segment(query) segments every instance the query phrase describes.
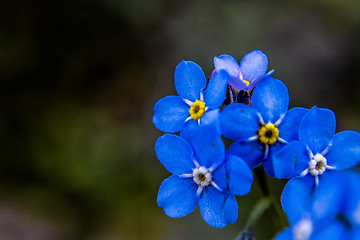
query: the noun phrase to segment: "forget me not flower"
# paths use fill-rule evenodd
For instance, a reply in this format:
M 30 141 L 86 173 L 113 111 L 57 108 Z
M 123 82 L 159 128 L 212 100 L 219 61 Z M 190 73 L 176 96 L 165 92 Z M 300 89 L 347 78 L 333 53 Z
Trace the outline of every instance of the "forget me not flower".
M 156 154 L 160 161 L 173 175 L 163 181 L 159 190 L 157 202 L 159 206 L 163 208 L 166 214 L 171 217 L 177 218 L 182 217 L 190 213 L 199 205 L 202 217 L 210 226 L 221 228 L 225 226 L 229 223 L 233 223 L 237 220 L 238 208 L 234 194 L 239 195 L 244 195 L 250 191 L 253 178 L 251 170 L 243 160 L 234 156 L 225 156 L 225 148 L 220 136 L 217 131 L 213 126 L 201 126 L 194 131 L 191 137 L 191 144 L 178 136 L 170 134 L 166 134 L 157 140 L 155 148 Z
M 266 74 L 266 71 L 268 67 L 268 58 L 263 52 L 259 50 L 255 50 L 245 55 L 242 59 L 239 65 L 235 58 L 229 55 L 225 54 L 214 58 L 215 71 L 225 70 L 230 76 L 229 84 L 237 91 L 244 90 L 248 91 L 253 89 L 257 83 L 259 81 L 265 77 L 273 72 L 273 70 Z
M 332 219 L 337 224 L 341 226 L 338 230 L 342 240 L 345 239 L 353 240 L 360 239 L 360 187 L 359 189 L 360 181 L 360 174 L 356 171 L 342 171 L 327 176 L 323 178 L 320 186 L 316 190 L 314 198 L 313 210 L 317 215 L 322 216 L 327 219 Z
M 314 183 L 309 177 L 304 181 L 298 178 L 293 178 L 285 187 L 281 199 L 282 205 L 291 225 L 278 235 L 274 240 L 320 240 L 324 239 L 329 240 L 345 239 L 354 240 L 359 239 L 360 235 L 360 191 L 359 187 L 360 181 L 360 175 L 356 172 L 344 171 L 324 176 L 322 183 L 316 190 L 314 194 L 312 190 L 307 186 Z
M 200 124 L 210 122 L 217 118 L 219 113 L 219 108 L 224 101 L 226 93 L 226 89 L 229 79 L 229 75 L 224 71 L 220 71 L 213 75 L 206 88 L 206 79 L 203 71 L 197 64 L 191 61 L 182 61 L 177 65 L 175 72 L 175 86 L 179 96 L 168 96 L 161 99 L 154 105 L 154 111 L 153 122 L 157 128 L 165 132 L 172 133 L 181 131 L 181 136 L 185 138 L 189 138 L 193 129 L 200 125 Z
M 353 131 L 343 131 L 334 135 L 336 126 L 335 114 L 331 110 L 322 108 L 313 107 L 304 117 L 300 125 L 299 132 L 299 141 L 295 141 L 289 144 L 273 156 L 274 171 L 276 178 L 291 178 L 297 176 L 304 177 L 304 176 L 313 178 L 316 185 L 318 185 L 320 176 L 331 171 L 339 171 L 347 169 L 357 165 L 360 161 L 360 133 Z
M 271 155 L 283 147 L 287 143 L 298 139 L 298 129 L 301 119 L 308 110 L 303 108 L 294 108 L 288 111 L 289 97 L 287 87 L 280 81 L 269 76 L 258 83 L 257 87 L 254 90 L 252 98 L 252 107 L 239 103 L 235 103 L 228 106 L 221 112 L 220 123 L 222 132 L 224 136 L 233 140 L 237 141 L 229 147 L 228 154 L 238 155 L 245 160 L 251 168 L 255 168 L 263 161 L 264 167 L 269 176 L 273 176 L 272 160 Z

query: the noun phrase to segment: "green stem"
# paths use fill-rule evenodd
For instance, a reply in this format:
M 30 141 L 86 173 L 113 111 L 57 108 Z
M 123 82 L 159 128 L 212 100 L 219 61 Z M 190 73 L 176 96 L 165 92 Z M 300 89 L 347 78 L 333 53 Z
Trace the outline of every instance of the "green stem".
M 250 229 L 257 221 L 263 214 L 266 209 L 271 205 L 271 202 L 269 198 L 262 198 L 258 200 L 252 209 L 250 214 L 247 220 L 245 225 L 245 229 Z
M 260 166 L 255 168 L 254 171 L 255 174 L 259 182 L 260 187 L 263 197 L 266 198 L 270 196 L 271 194 L 269 190 L 269 189 L 265 176 L 265 172 L 262 166 L 262 165 Z
M 254 172 L 258 180 L 262 194 L 262 196 L 256 203 L 252 209 L 248 218 L 245 225 L 245 228 L 239 235 L 236 239 L 243 239 L 249 237 L 249 236 L 254 237 L 250 230 L 261 217 L 267 209 L 271 216 L 272 220 L 271 222 L 274 228 L 274 232 L 278 232 L 287 226 L 288 224 L 286 217 L 279 204 L 274 197 L 269 189 L 268 184 L 266 180 L 266 174 L 264 170 L 262 165 L 254 169 Z
M 273 219 L 273 223 L 275 228 L 275 230 L 279 231 L 288 225 L 288 223 L 286 217 L 279 204 L 275 199 L 271 192 L 270 192 L 266 179 L 266 174 L 264 170 L 262 165 L 254 169 L 254 172 L 259 182 L 260 188 L 264 199 L 268 199 L 270 202 L 270 206 L 269 210 L 271 215 Z

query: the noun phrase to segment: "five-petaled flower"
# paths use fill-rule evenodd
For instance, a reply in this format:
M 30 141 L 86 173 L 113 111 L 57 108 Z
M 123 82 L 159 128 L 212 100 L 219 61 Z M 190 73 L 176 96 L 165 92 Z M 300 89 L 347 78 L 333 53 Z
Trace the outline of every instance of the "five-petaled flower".
M 289 144 L 273 156 L 273 161 L 275 177 L 280 178 L 291 178 L 296 176 L 314 179 L 315 185 L 319 185 L 319 181 L 320 177 L 332 171 L 339 171 L 347 169 L 357 165 L 360 161 L 360 133 L 353 131 L 343 131 L 334 135 L 336 126 L 335 114 L 331 110 L 317 107 L 313 107 L 304 117 L 299 128 L 299 141 L 295 141 Z
M 173 175 L 163 181 L 159 190 L 157 202 L 159 206 L 163 208 L 166 214 L 171 217 L 177 218 L 182 217 L 190 213 L 199 205 L 201 213 L 205 221 L 211 226 L 221 228 L 225 226 L 229 223 L 233 223 L 237 220 L 238 208 L 234 194 L 239 195 L 243 195 L 249 192 L 252 184 L 253 177 L 250 169 L 242 159 L 234 156 L 225 156 L 225 148 L 220 136 L 214 126 L 203 126 L 196 129 L 191 136 L 191 144 L 182 138 L 178 136 L 170 134 L 166 134 L 158 139 L 155 147 L 156 155 L 160 161 Z
M 206 88 L 206 78 L 201 68 L 195 63 L 191 61 L 182 61 L 177 65 L 175 72 L 175 86 L 179 96 L 168 96 L 161 99 L 154 105 L 154 111 L 153 122 L 157 128 L 165 132 L 170 133 L 181 131 L 181 136 L 188 139 L 195 128 L 202 123 L 206 123 L 217 120 L 219 113 L 219 108 L 224 101 L 226 93 L 226 89 L 229 79 L 229 75 L 224 71 L 220 71 L 213 75 Z
M 242 59 L 239 65 L 235 58 L 230 55 L 224 54 L 220 56 L 214 58 L 215 72 L 222 70 L 224 70 L 230 75 L 230 79 L 229 83 L 236 91 L 244 90 L 248 91 L 253 89 L 258 82 L 265 77 L 271 74 L 275 70 L 272 70 L 268 73 L 266 73 L 268 66 L 268 58 L 263 52 L 259 50 L 255 50 L 245 55 Z
M 252 98 L 252 107 L 239 103 L 235 103 L 228 106 L 221 112 L 220 123 L 222 132 L 224 136 L 233 140 L 237 141 L 229 147 L 228 154 L 238 155 L 245 160 L 251 168 L 254 168 L 262 162 L 267 173 L 273 177 L 273 165 L 271 155 L 280 149 L 287 143 L 298 139 L 298 127 L 300 122 L 304 115 L 308 110 L 303 108 L 294 108 L 288 111 L 289 99 L 288 91 L 285 85 L 280 81 L 269 76 L 261 81 L 254 90 Z

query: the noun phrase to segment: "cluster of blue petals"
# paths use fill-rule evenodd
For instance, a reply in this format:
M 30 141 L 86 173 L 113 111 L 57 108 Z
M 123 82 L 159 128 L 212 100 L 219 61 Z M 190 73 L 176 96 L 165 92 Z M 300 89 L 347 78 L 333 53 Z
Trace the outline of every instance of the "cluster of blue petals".
M 272 70 L 266 74 L 268 67 L 268 59 L 266 55 L 260 50 L 255 50 L 245 55 L 240 62 L 240 65 L 235 58 L 229 55 L 225 54 L 214 58 L 215 72 L 219 71 L 224 70 L 230 75 L 230 79 L 229 83 L 232 87 L 238 91 L 243 90 L 250 90 L 254 88 L 257 83 L 267 75 L 269 75 L 274 71 Z
M 214 58 L 214 69 L 208 82 L 202 69 L 193 61 L 181 61 L 175 69 L 175 86 L 178 94 L 162 98 L 154 106 L 153 124 L 166 134 L 157 139 L 155 150 L 158 159 L 172 175 L 163 181 L 159 190 L 157 202 L 169 217 L 179 218 L 191 213 L 198 205 L 204 220 L 211 226 L 221 228 L 237 220 L 238 208 L 234 195 L 243 195 L 249 192 L 253 181 L 252 170 L 262 164 L 269 177 L 290 179 L 283 192 L 281 199 L 283 208 L 289 219 L 290 226 L 278 235 L 276 239 L 308 240 L 313 239 L 342 239 L 335 236 L 350 236 L 343 239 L 357 239 L 360 235 L 360 191 L 356 186 L 360 181 L 359 172 L 346 170 L 356 166 L 360 161 L 360 133 L 355 131 L 345 131 L 335 134 L 336 122 L 334 113 L 328 109 L 314 107 L 310 109 L 298 107 L 289 109 L 289 94 L 287 88 L 283 82 L 271 76 L 273 70 L 268 72 L 268 58 L 261 50 L 255 50 L 245 55 L 239 64 L 232 56 L 224 54 Z M 222 136 L 234 141 L 228 149 L 224 147 Z M 244 100 L 237 96 L 245 96 Z
M 158 129 L 168 133 L 173 133 L 181 131 L 180 135 L 184 138 L 188 139 L 195 128 L 204 123 L 206 124 L 210 122 L 214 121 L 218 118 L 219 108 L 224 101 L 226 93 L 227 84 L 229 80 L 229 75 L 224 71 L 220 71 L 212 76 L 207 86 L 206 85 L 206 77 L 199 65 L 191 61 L 182 61 L 177 65 L 175 72 L 175 86 L 179 95 L 168 96 L 161 99 L 155 104 L 154 109 L 153 122 Z M 192 119 L 189 111 L 193 103 L 198 100 L 203 100 L 207 108 L 203 116 L 199 119 Z
M 263 163 L 265 170 L 270 176 L 274 177 L 273 162 L 272 156 L 282 148 L 289 142 L 298 140 L 298 127 L 303 116 L 309 110 L 302 108 L 295 108 L 288 110 L 289 100 L 288 90 L 285 85 L 281 81 L 269 76 L 259 82 L 252 95 L 252 106 L 238 103 L 231 104 L 224 109 L 221 114 L 221 129 L 224 136 L 232 140 L 237 141 L 228 149 L 229 153 L 243 158 L 249 165 L 252 169 Z M 266 144 L 258 140 L 258 132 L 260 127 L 267 124 L 273 124 L 278 128 L 279 134 L 278 140 L 272 144 Z
M 229 223 L 233 223 L 237 220 L 238 212 L 238 207 L 234 195 L 243 195 L 249 192 L 253 181 L 253 177 L 250 169 L 243 160 L 235 156 L 225 155 L 225 147 L 218 132 L 211 126 L 202 126 L 195 130 L 191 137 L 189 142 L 176 135 L 170 134 L 166 134 L 158 139 L 155 146 L 155 150 L 158 158 L 168 171 L 174 174 L 162 182 L 159 190 L 157 204 L 162 207 L 167 215 L 175 218 L 182 217 L 190 213 L 199 205 L 201 214 L 206 222 L 213 227 L 221 228 L 225 226 Z M 200 184 L 196 182 L 197 171 L 205 170 L 202 173 L 207 179 Z
M 342 239 L 353 240 L 360 239 L 360 176 L 359 172 L 353 170 L 351 171 L 336 172 L 332 174 L 324 175 L 320 184 L 314 192 L 308 185 L 313 183 L 310 178 L 306 179 L 294 178 L 284 188 L 281 201 L 283 209 L 288 217 L 290 226 L 282 231 L 274 240 L 334 240 Z

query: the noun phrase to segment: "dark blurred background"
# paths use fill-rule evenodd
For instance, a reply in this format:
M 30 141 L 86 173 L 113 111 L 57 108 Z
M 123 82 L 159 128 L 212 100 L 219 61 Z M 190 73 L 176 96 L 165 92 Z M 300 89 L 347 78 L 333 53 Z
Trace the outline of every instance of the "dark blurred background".
M 273 76 L 282 80 L 289 87 L 291 107 L 298 106 L 311 107 L 315 105 L 332 109 L 337 115 L 338 131 L 347 129 L 360 130 L 360 2 L 351 0 L 303 1 L 238 1 L 94 0 L 62 0 L 44 1 L 0 0 L 0 78 L 1 82 L 0 123 L 1 152 L 0 165 L 0 240 L 66 240 L 88 239 L 92 240 L 135 239 L 234 239 L 242 229 L 251 207 L 260 195 L 258 184 L 254 182 L 251 192 L 246 196 L 237 198 L 239 205 L 239 221 L 222 229 L 211 228 L 202 219 L 198 210 L 182 219 L 168 218 L 156 204 L 157 192 L 162 180 L 170 175 L 155 157 L 154 148 L 155 139 L 163 134 L 152 125 L 152 109 L 155 102 L 166 95 L 176 94 L 173 79 L 174 68 L 183 59 L 197 62 L 209 78 L 213 67 L 213 57 L 227 52 L 239 60 L 249 51 L 261 48 L 269 57 L 269 69 L 275 69 Z M 257 239 L 270 239 L 275 233 L 266 214 L 254 229 Z M 284 182 L 271 178 L 271 187 L 279 197 Z

